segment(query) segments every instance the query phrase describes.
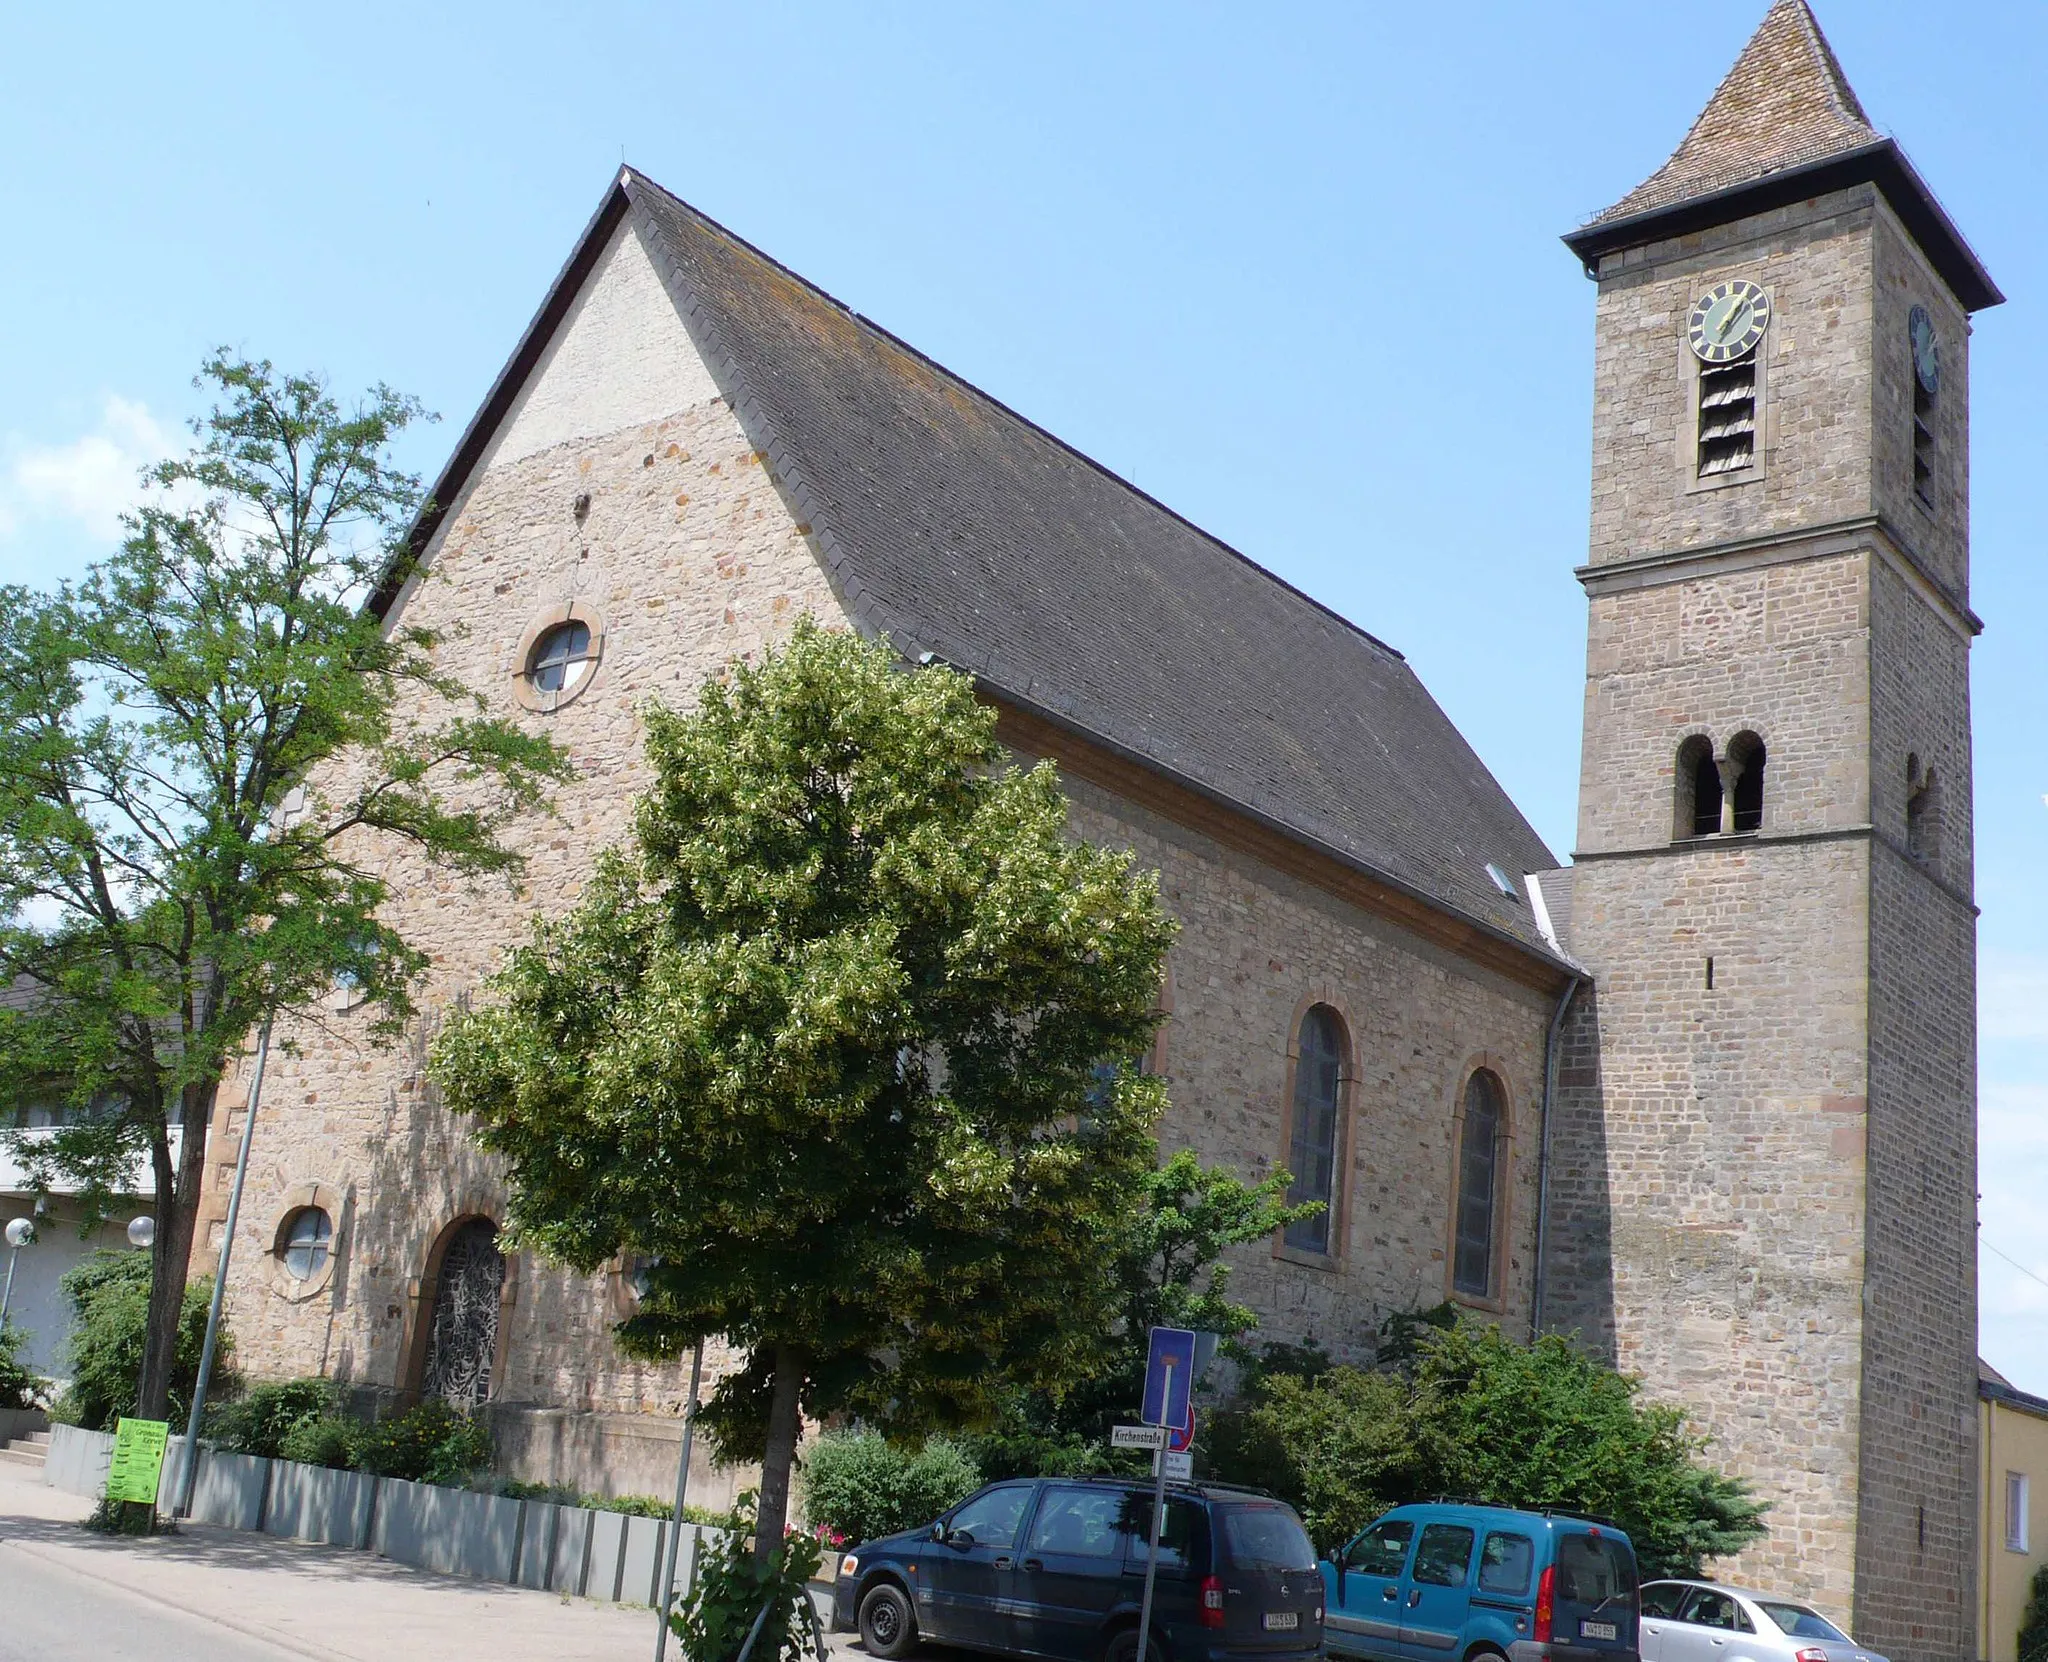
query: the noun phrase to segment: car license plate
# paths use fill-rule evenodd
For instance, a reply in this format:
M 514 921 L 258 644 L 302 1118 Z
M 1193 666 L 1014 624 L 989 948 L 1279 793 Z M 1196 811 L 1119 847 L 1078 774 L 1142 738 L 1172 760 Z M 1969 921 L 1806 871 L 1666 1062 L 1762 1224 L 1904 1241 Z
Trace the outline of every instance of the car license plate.
M 1585 1638 L 1612 1641 L 1618 1637 L 1616 1624 L 1608 1622 L 1587 1621 L 1580 1622 L 1580 1637 Z
M 1297 1612 L 1269 1612 L 1264 1615 L 1263 1624 L 1266 1631 L 1292 1631 L 1299 1628 L 1299 1616 Z

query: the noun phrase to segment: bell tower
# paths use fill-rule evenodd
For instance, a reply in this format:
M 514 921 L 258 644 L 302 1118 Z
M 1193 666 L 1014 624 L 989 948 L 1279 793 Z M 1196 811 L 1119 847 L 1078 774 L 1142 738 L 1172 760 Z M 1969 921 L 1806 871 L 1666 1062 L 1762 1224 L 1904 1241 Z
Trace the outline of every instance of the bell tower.
M 1915 1661 L 1973 1657 L 1975 1444 L 1975 942 L 1972 865 L 1967 508 L 1970 314 L 2003 298 L 1898 146 L 1873 130 L 1804 0 L 1778 0 L 1673 156 L 1639 188 L 1565 240 L 1598 284 L 1587 664 L 1582 776 L 1568 943 L 1593 976 L 1564 1047 L 1556 1114 L 1544 1325 L 1580 1335 L 1712 1433 L 1712 1457 L 1770 1503 L 1768 1537 L 1720 1573 L 1817 1602 L 1866 1644 Z

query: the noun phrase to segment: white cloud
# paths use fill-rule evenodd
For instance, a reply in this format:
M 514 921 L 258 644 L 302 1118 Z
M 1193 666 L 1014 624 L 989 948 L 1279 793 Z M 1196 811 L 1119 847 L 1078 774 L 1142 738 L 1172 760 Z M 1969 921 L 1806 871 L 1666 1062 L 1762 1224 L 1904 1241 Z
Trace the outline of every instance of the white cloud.
M 142 403 L 108 395 L 96 428 L 66 443 L 38 444 L 15 441 L 0 452 L 0 535 L 14 534 L 35 521 L 64 523 L 99 543 L 112 544 L 121 533 L 120 516 L 135 507 L 144 494 L 139 475 L 143 466 L 184 449 L 180 435 L 157 420 Z

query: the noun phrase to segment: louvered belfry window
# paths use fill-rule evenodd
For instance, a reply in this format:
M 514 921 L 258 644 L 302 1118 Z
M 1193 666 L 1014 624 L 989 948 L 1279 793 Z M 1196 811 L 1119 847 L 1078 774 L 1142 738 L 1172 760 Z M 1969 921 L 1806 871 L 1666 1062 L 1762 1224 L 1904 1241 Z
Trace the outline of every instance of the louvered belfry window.
M 1698 424 L 1698 476 L 1704 479 L 1748 467 L 1753 464 L 1757 401 L 1757 361 L 1755 351 L 1726 364 L 1702 364 L 1700 372 Z
M 1913 453 L 1913 477 L 1915 494 L 1924 503 L 1932 505 L 1932 484 L 1935 437 L 1933 428 L 1934 396 L 1916 376 L 1914 388 Z

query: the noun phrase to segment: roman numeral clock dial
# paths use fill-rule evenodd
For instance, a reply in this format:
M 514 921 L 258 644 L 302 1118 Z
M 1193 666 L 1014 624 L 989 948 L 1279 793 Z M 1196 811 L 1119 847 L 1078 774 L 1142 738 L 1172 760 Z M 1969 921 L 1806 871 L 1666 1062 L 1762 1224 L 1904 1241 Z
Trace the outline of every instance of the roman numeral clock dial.
M 1726 364 L 1747 354 L 1757 346 L 1769 324 L 1770 302 L 1762 287 L 1747 281 L 1728 281 L 1698 297 L 1688 319 L 1688 338 L 1692 351 L 1705 364 Z

